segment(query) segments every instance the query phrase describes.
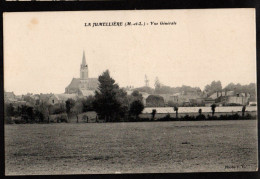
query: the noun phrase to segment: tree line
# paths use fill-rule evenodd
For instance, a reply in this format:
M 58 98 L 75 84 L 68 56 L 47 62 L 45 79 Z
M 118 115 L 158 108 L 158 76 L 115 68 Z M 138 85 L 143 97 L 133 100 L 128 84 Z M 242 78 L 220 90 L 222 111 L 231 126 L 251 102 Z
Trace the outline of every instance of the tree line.
M 227 86 L 223 87 L 222 86 L 221 81 L 213 81 L 209 84 L 204 87 L 203 91 L 198 87 L 194 87 L 183 85 L 180 87 L 172 87 L 164 85 L 160 82 L 158 78 L 156 78 L 154 86 L 154 88 L 148 87 L 148 86 L 136 88 L 134 89 L 140 92 L 145 92 L 149 94 L 171 94 L 184 92 L 185 93 L 189 93 L 189 92 L 193 93 L 197 93 L 199 94 L 204 93 L 208 95 L 209 96 L 216 92 L 227 91 L 233 91 L 236 93 L 250 93 L 251 96 L 256 96 L 256 83 L 251 83 L 247 85 L 242 85 L 239 83 L 235 84 L 230 82 Z

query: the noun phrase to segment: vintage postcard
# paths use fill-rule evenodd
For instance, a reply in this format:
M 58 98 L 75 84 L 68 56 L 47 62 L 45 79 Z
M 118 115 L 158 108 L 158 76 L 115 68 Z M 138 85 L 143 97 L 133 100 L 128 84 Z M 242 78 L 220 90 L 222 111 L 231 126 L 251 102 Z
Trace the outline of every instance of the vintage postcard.
M 9 12 L 3 14 L 4 46 L 5 157 L 5 175 L 95 174 L 135 173 L 221 172 L 246 171 L 258 171 L 256 63 L 256 38 L 255 9 L 239 9 L 149 10 L 106 11 L 34 12 Z

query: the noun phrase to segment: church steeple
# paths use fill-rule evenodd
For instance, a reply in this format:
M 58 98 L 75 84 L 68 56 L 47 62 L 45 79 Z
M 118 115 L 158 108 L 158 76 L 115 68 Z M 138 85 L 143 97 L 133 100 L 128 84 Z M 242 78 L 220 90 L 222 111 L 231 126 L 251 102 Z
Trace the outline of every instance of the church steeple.
M 83 51 L 82 64 L 81 63 L 80 74 L 80 79 L 84 80 L 87 79 L 88 79 L 88 67 L 86 63 L 85 55 L 85 51 Z
M 86 66 L 85 51 L 83 51 L 82 66 Z

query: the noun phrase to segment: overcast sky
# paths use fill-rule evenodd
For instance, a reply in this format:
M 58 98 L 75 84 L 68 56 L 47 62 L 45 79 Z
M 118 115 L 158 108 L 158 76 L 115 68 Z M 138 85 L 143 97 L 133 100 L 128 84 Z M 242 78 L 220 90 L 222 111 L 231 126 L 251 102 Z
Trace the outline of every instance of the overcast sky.
M 224 86 L 231 82 L 245 84 L 256 82 L 256 48 L 255 25 L 255 9 L 216 9 L 214 10 L 187 10 L 121 11 L 60 12 L 4 13 L 4 85 L 5 91 L 12 91 L 16 94 L 23 94 L 28 92 L 37 93 L 63 93 L 73 77 L 78 78 L 83 51 L 85 49 L 86 59 L 89 66 L 89 77 L 98 77 L 104 70 L 109 69 L 112 76 L 121 87 L 129 85 L 136 87 L 144 86 L 144 76 L 147 75 L 150 81 L 150 86 L 153 87 L 156 75 L 164 85 L 175 86 L 187 85 L 200 87 L 202 89 L 213 80 L 220 80 Z M 169 22 L 175 21 L 178 25 L 166 26 L 151 26 L 113 27 L 84 27 L 84 22 L 115 22 L 113 21 L 126 22 L 158 22 L 162 21 Z

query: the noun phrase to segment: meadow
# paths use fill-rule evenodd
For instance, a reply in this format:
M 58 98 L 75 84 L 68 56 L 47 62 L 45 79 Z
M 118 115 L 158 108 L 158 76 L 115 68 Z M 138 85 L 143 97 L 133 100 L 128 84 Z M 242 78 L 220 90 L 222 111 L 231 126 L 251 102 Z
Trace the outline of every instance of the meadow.
M 65 123 L 5 125 L 5 171 L 6 175 L 26 175 L 75 174 L 110 173 L 130 173 L 195 172 L 213 172 L 236 171 L 254 171 L 258 168 L 257 163 L 257 120 L 239 120 L 237 121 L 183 121 L 167 122 L 97 123 Z

